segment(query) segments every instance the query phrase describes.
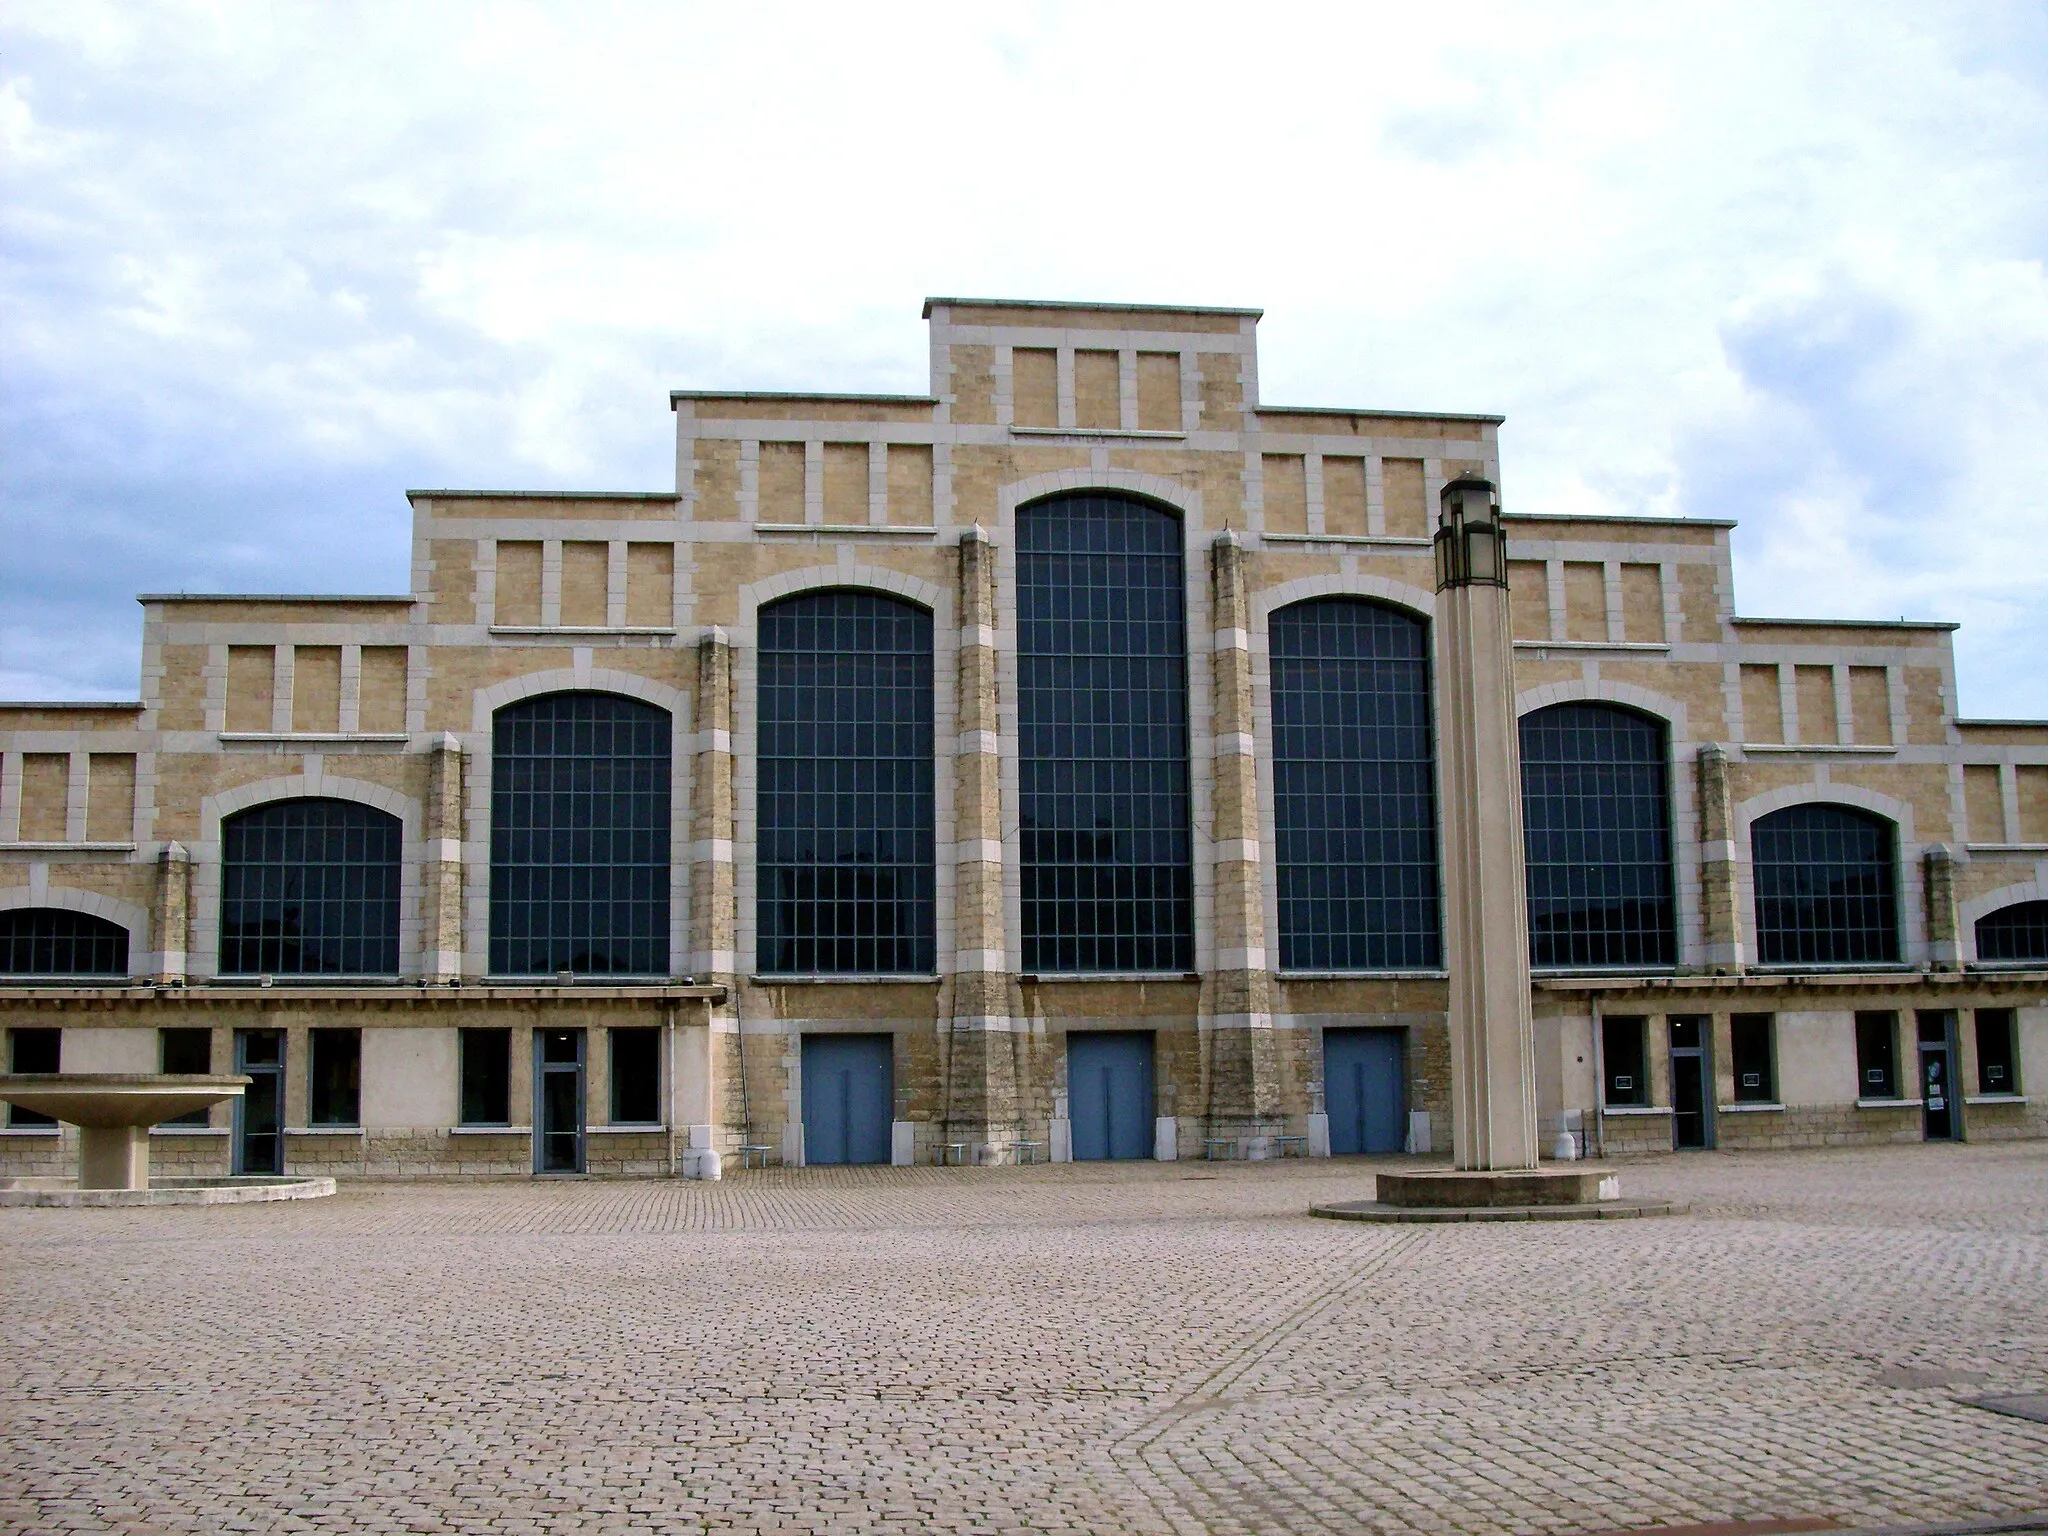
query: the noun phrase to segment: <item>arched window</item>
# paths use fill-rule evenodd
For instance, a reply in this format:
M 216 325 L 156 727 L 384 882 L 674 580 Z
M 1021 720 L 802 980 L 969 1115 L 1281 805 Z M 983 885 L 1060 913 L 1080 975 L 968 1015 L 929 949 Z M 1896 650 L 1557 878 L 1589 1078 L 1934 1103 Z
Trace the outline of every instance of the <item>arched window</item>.
M 1978 961 L 1983 962 L 2048 962 L 2048 899 L 2015 903 L 1988 914 L 1977 921 L 1975 928 Z
M 1875 815 L 1842 805 L 1811 803 L 1792 806 L 1755 820 L 1751 830 L 1758 956 L 1763 964 L 1845 964 L 1895 962 L 1899 957 L 1893 824 Z
M 396 975 L 399 967 L 399 902 L 402 829 L 398 818 L 358 802 L 321 798 L 274 801 L 223 820 L 220 972 L 225 975 Z
M 933 689 L 932 620 L 927 610 L 868 591 L 806 593 L 762 609 L 759 619 L 757 913 L 759 966 L 772 973 L 925 973 L 935 969 Z
M 1442 963 L 1427 626 L 1407 613 L 1359 599 L 1338 597 L 1298 603 L 1273 614 L 1269 626 L 1281 966 L 1293 970 L 1433 969 Z
M 491 811 L 490 970 L 498 975 L 609 974 L 656 976 L 669 974 L 671 715 L 658 707 L 606 693 L 574 692 L 541 696 L 503 707 L 494 719 Z
M 1520 720 L 1527 901 L 1532 965 L 1541 968 L 1649 967 L 1671 965 L 1676 954 L 1666 735 L 1663 723 L 1631 710 L 1598 702 L 1571 702 L 1532 711 Z
M 1183 539 L 1178 519 L 1142 501 L 1107 492 L 1053 497 L 1019 509 L 1017 524 L 1019 766 L 1024 967 L 1033 972 L 1185 971 L 1193 962 L 1192 890 Z
M 0 975 L 41 977 L 124 976 L 128 973 L 129 930 L 106 919 L 65 909 L 23 908 L 0 912 Z

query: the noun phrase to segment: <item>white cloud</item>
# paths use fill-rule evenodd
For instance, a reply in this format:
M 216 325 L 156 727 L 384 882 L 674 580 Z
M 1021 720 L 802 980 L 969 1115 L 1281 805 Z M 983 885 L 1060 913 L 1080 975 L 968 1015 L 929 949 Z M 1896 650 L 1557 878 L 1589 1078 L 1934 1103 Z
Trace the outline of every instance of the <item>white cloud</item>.
M 2044 507 L 2048 109 L 2048 22 L 2034 5 L 1703 7 L 1469 5 L 1448 18 L 1401 7 L 1024 6 L 985 18 L 956 6 L 114 6 L 68 1 L 8 9 L 0 128 L 12 180 L 0 227 L 10 559 L 0 592 L 0 691 L 123 692 L 133 688 L 131 587 L 199 585 L 215 573 L 283 587 L 401 584 L 406 483 L 650 486 L 671 474 L 666 389 L 695 386 L 921 389 L 926 379 L 918 299 L 937 291 L 1264 305 L 1264 391 L 1274 401 L 1506 411 L 1506 493 L 1517 508 L 1736 515 L 1745 609 L 1961 618 L 1966 709 L 2047 714 Z M 122 642 L 44 649 L 52 625 L 119 630 Z M 123 553 L 90 560 L 73 547 L 83 516 Z

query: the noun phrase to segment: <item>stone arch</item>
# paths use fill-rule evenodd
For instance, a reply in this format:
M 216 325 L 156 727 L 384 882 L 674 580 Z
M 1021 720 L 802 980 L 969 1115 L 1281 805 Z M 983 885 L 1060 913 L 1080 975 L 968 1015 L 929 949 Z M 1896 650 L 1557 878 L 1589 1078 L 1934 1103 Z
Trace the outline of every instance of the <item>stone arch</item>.
M 2048 900 L 2048 882 L 2038 878 L 2002 887 L 1960 903 L 1958 909 L 1958 937 L 1963 961 L 1970 964 L 1978 959 L 1976 943 L 1976 925 L 1978 921 L 2006 908 L 2028 902 Z
M 1809 782 L 1765 792 L 1737 803 L 1731 811 L 1741 943 L 1746 956 L 1760 956 L 1756 919 L 1752 829 L 1756 821 L 1779 810 L 1803 804 L 1837 805 L 1865 811 L 1890 821 L 1894 828 L 1894 899 L 1897 913 L 1901 963 L 1918 963 L 1928 958 L 1920 859 L 1923 848 L 1915 836 L 1912 804 L 1857 785 Z
M 150 915 L 142 906 L 99 893 L 58 886 L 22 886 L 0 891 L 0 911 L 35 909 L 53 909 L 73 912 L 102 919 L 125 929 L 129 934 L 131 972 L 139 970 L 138 962 L 150 954 Z

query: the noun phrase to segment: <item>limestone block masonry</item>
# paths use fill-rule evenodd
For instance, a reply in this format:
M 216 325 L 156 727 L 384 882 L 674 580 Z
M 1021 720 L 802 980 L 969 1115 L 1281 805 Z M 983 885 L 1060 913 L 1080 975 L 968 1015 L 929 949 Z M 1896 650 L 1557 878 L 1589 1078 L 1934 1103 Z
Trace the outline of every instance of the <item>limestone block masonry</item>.
M 198 1179 L 256 1169 L 348 1177 L 649 1173 L 850 1156 L 979 1163 L 1124 1151 L 1193 1158 L 1283 1156 L 1391 1144 L 1450 1153 L 1463 1111 L 1452 1101 L 1441 861 L 1459 808 L 1434 789 L 1406 841 L 1344 842 L 1391 781 L 1275 755 L 1303 697 L 1276 686 L 1275 617 L 1309 603 L 1363 604 L 1422 635 L 1420 719 L 1432 751 L 1449 730 L 1430 538 L 1444 487 L 1472 476 L 1501 488 L 1512 716 L 1568 724 L 1545 740 L 1649 742 L 1626 760 L 1644 849 L 1625 890 L 1598 860 L 1551 875 L 1526 992 L 1537 1146 L 1620 1153 L 2048 1135 L 2048 722 L 1970 720 L 1959 712 L 1950 624 L 1739 617 L 1727 521 L 1517 513 L 1495 416 L 1263 402 L 1254 310 L 938 298 L 928 302 L 931 390 L 912 396 L 676 392 L 674 485 L 633 492 L 412 491 L 411 590 L 388 595 L 143 595 L 139 696 L 123 703 L 0 703 L 0 1071 L 250 1072 L 276 1110 L 225 1109 L 150 1133 L 154 1167 Z M 1147 793 L 1184 796 L 1171 856 L 1145 866 L 1109 823 L 1054 835 L 1028 817 L 1024 731 L 1019 522 L 1057 498 L 1106 498 L 1166 516 L 1179 562 L 1182 771 L 1148 768 Z M 932 759 L 921 870 L 820 854 L 811 884 L 763 882 L 762 839 L 792 813 L 763 786 L 763 611 L 824 591 L 876 595 L 929 620 Z M 580 922 L 516 907 L 512 769 L 498 759 L 505 713 L 565 694 L 625 702 L 668 746 L 660 787 L 632 803 L 634 965 L 610 970 L 605 934 L 565 937 L 558 968 L 494 971 L 516 921 Z M 293 804 L 339 806 L 389 839 L 374 944 L 342 954 L 233 917 L 245 817 Z M 1049 922 L 1131 922 L 1144 873 L 1148 922 L 1184 928 L 1183 966 L 1030 961 Z M 1379 922 L 1434 857 L 1440 881 L 1401 910 L 1435 913 L 1395 965 L 1331 964 L 1313 934 Z M 16 1114 L 0 1125 L 0 1175 L 75 1175 L 76 1134 Z M 1814 815 L 1862 839 L 1859 870 L 1786 859 Z M 916 966 L 868 964 L 860 947 L 899 924 L 919 937 Z M 1805 931 L 1853 897 L 1851 958 Z M 1090 918 L 1072 881 L 1089 858 L 1108 861 Z M 1070 1062 L 1111 1058 L 1126 1074 L 1075 1081 Z M 774 949 L 788 922 L 812 923 L 813 950 Z M 1312 738 L 1371 756 L 1372 734 Z M 1413 856 L 1398 884 L 1371 863 Z M 1564 815 L 1607 814 L 1560 791 Z

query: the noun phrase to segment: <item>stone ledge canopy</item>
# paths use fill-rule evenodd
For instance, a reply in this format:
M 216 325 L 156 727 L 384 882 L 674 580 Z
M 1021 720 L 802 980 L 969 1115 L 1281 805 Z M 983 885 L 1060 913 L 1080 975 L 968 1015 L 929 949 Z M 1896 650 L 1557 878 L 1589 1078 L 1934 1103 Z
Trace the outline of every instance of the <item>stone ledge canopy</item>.
M 131 1074 L 57 1073 L 0 1075 L 0 1099 L 87 1129 L 112 1129 L 148 1126 L 242 1095 L 253 1079 L 239 1074 Z

